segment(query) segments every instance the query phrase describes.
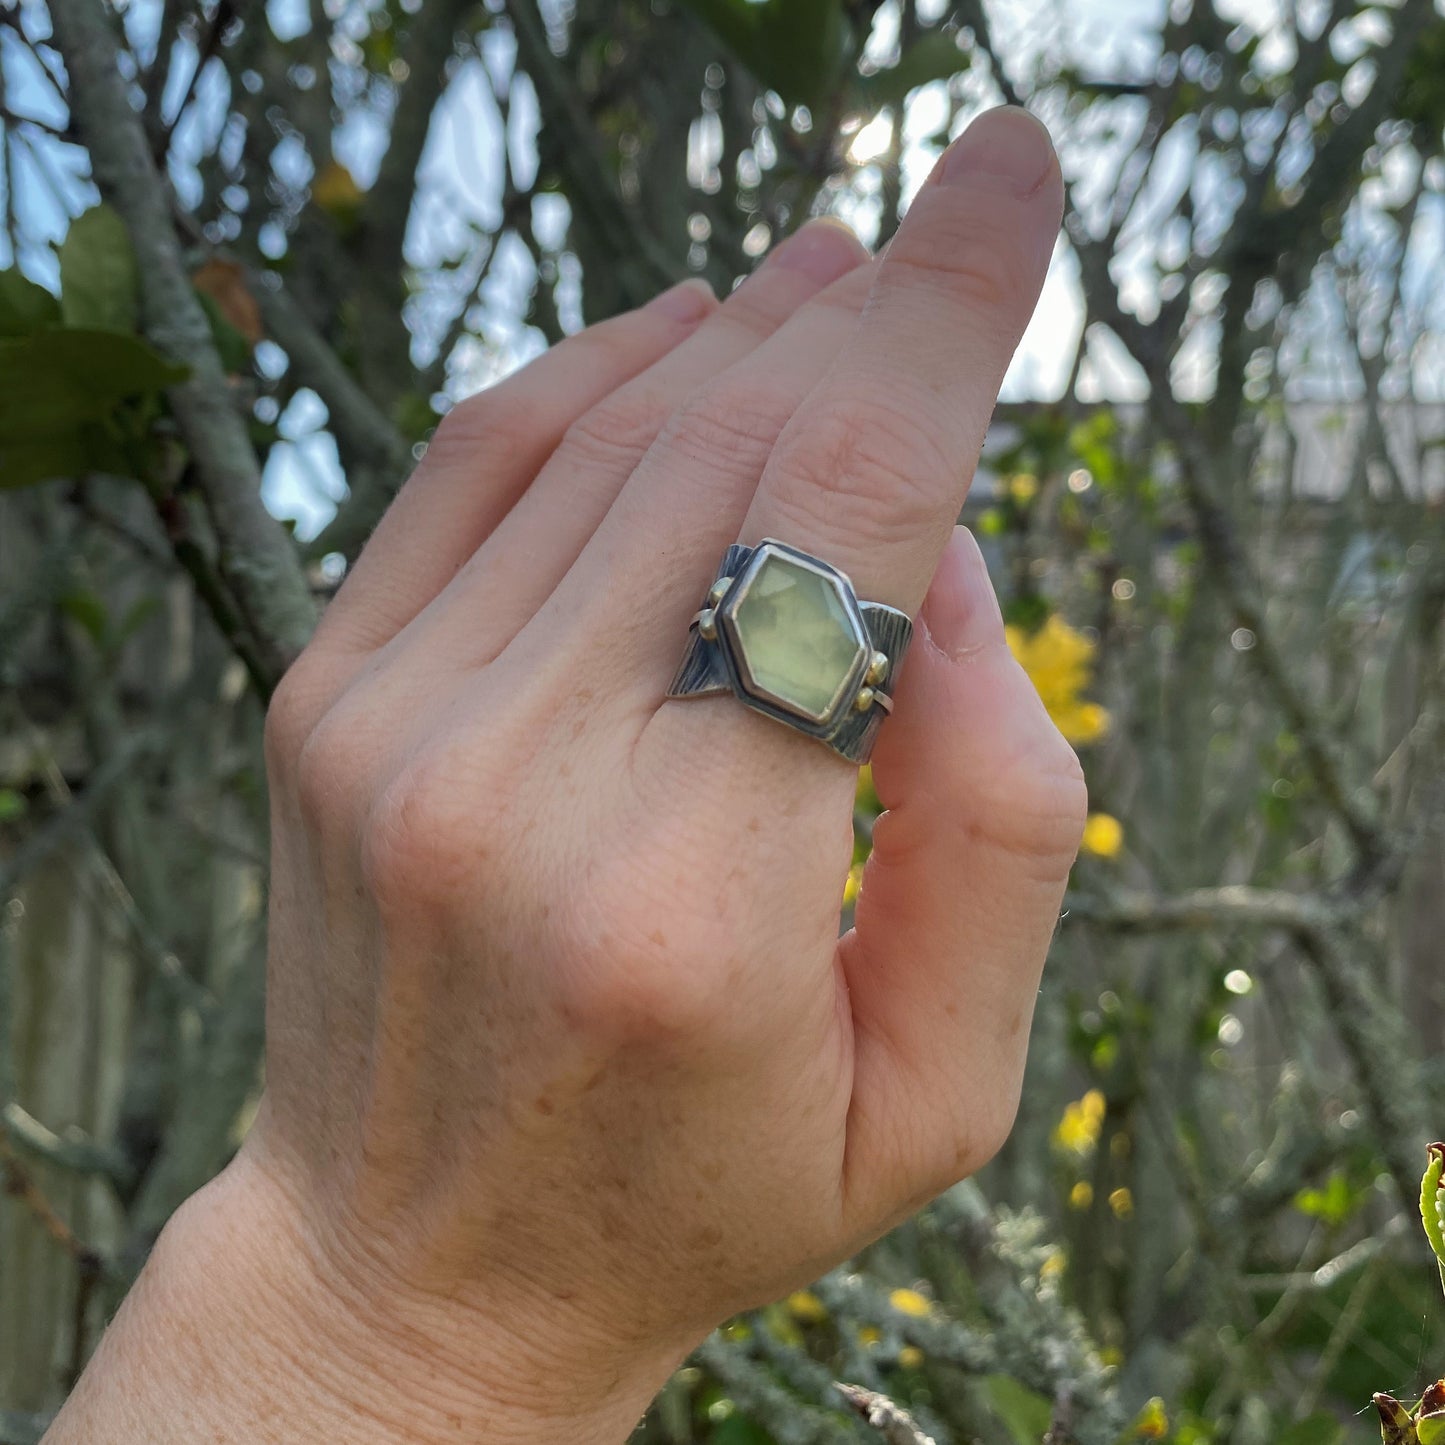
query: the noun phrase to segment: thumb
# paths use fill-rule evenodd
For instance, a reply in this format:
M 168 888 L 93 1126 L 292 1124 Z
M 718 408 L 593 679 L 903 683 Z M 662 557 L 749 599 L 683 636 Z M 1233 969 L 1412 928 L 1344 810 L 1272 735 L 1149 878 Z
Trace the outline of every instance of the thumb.
M 920 632 L 901 676 L 893 718 L 881 735 L 872 773 L 883 806 L 855 914 L 855 927 L 839 943 L 856 1033 L 854 1087 L 849 1116 L 845 1192 L 860 1228 L 881 1225 L 982 1166 L 1006 1139 L 1016 1111 L 1034 998 L 1087 810 L 1081 766 L 1007 646 L 1000 609 L 976 540 L 961 526 L 948 543 L 922 610 Z

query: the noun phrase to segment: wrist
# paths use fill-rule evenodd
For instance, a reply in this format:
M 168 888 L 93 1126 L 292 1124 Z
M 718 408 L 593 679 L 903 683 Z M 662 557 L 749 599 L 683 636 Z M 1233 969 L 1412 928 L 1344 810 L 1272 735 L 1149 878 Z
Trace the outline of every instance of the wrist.
M 88 1416 L 88 1397 L 104 1400 L 105 1439 L 286 1442 L 329 1438 L 363 1442 L 489 1441 L 489 1445 L 532 1445 L 564 1439 L 583 1445 L 619 1445 L 684 1352 L 682 1348 L 614 1354 L 602 1348 L 596 1334 L 548 1313 L 551 1300 L 498 1303 L 425 1296 L 342 1265 L 301 1227 L 301 1215 L 274 1180 L 244 1157 L 179 1210 L 163 1232 L 144 1271 L 50 1437 L 55 1444 L 92 1439 L 101 1416 Z

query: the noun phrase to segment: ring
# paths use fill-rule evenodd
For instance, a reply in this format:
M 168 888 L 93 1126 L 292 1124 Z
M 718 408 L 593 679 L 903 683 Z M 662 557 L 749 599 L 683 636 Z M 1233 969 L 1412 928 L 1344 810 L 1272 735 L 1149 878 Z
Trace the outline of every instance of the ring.
M 892 708 L 892 694 L 913 630 L 908 615 L 884 604 L 861 601 L 845 573 L 800 549 L 769 538 L 753 547 L 730 545 L 703 604 L 691 621 L 687 649 L 666 695 L 670 698 L 694 698 L 730 692 L 748 707 L 821 742 L 854 764 L 866 764 L 883 721 Z

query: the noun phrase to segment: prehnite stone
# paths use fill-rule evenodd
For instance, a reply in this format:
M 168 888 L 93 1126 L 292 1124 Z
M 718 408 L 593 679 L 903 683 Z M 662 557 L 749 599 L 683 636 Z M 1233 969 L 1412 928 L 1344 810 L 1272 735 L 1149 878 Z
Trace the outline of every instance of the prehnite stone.
M 825 722 L 866 649 L 837 583 L 781 555 L 768 555 L 760 565 L 730 615 L 745 674 L 757 691 L 816 722 Z

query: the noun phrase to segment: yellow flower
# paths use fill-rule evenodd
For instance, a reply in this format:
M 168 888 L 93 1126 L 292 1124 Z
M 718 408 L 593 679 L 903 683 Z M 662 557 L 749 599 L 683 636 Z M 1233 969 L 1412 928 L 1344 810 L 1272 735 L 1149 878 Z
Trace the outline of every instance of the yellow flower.
M 1096 812 L 1089 814 L 1086 820 L 1081 845 L 1082 851 L 1103 858 L 1115 858 L 1121 850 L 1123 843 L 1123 827 L 1116 818 L 1106 813 Z
M 906 1345 L 898 1352 L 898 1363 L 901 1368 L 909 1370 L 915 1370 L 921 1367 L 925 1359 L 924 1352 L 916 1346 Z
M 1111 1192 L 1108 1198 L 1109 1204 L 1116 1217 L 1122 1219 L 1128 1218 L 1132 1214 L 1134 1206 L 1131 1191 L 1126 1187 L 1120 1187 Z
M 789 1295 L 785 1303 L 788 1311 L 795 1319 L 804 1324 L 817 1324 L 829 1318 L 827 1308 L 815 1294 L 807 1290 L 801 1290 Z
M 1092 1185 L 1086 1181 L 1078 1181 L 1071 1190 L 1068 1199 L 1069 1207 L 1080 1212 L 1089 1209 L 1093 1202 L 1094 1192 Z
M 1067 1256 L 1061 1248 L 1053 1248 L 1043 1261 L 1039 1273 L 1040 1281 L 1050 1281 L 1060 1278 L 1065 1272 L 1067 1265 Z
M 843 906 L 855 905 L 861 888 L 864 866 L 862 862 L 853 864 L 845 881 L 845 886 L 843 894 Z
M 1038 480 L 1034 475 L 1027 473 L 1019 473 L 1010 477 L 1007 483 L 1008 493 L 1015 502 L 1025 505 L 1035 497 L 1038 491 Z
M 1146 1439 L 1160 1439 L 1169 1433 L 1169 1421 L 1164 1403 L 1160 1397 L 1153 1397 L 1143 1407 L 1134 1423 L 1134 1434 Z
M 857 1332 L 858 1339 L 863 1345 L 871 1347 L 876 1345 L 882 1340 L 882 1332 L 877 1327 L 870 1325 L 864 1325 L 859 1328 Z
M 1084 1158 L 1091 1153 L 1098 1141 L 1106 1111 L 1106 1099 L 1101 1091 L 1092 1088 L 1080 1099 L 1067 1105 L 1063 1115 L 1053 1134 L 1055 1144 L 1068 1152 Z
M 890 1293 L 889 1300 L 893 1308 L 899 1312 L 917 1318 L 926 1318 L 932 1311 L 932 1305 L 928 1298 L 918 1291 L 911 1289 L 895 1289 Z
M 1090 684 L 1095 646 L 1088 637 L 1053 614 L 1033 633 L 1012 625 L 1005 629 L 1011 651 L 1029 675 L 1054 722 L 1069 742 L 1081 745 L 1096 741 L 1107 731 L 1110 719 L 1105 708 L 1083 699 L 1079 695 Z

